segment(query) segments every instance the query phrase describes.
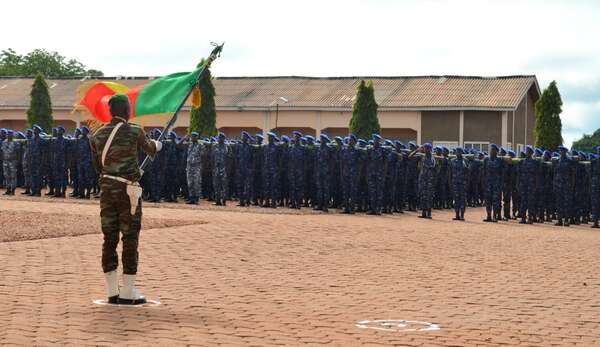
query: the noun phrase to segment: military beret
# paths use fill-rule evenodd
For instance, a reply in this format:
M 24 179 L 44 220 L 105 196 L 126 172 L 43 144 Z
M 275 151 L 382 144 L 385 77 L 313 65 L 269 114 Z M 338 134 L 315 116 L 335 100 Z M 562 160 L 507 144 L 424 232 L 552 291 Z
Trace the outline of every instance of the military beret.
M 307 141 L 306 137 L 302 136 L 301 138 L 300 136 L 300 141 L 305 142 Z
M 449 153 L 449 149 L 447 147 L 443 146 L 442 147 L 442 151 L 445 153 Z
M 356 141 L 358 140 L 356 135 L 355 134 L 351 134 L 347 137 L 349 137 L 349 139 L 354 139 L 352 140 Z
M 409 142 L 409 147 L 413 148 L 417 148 L 418 147 L 416 143 L 412 141 Z
M 225 138 L 226 137 L 224 133 L 223 132 L 219 132 L 218 135 L 219 138 Z
M 7 130 L 5 130 L 5 131 L 7 135 L 12 135 L 14 134 L 13 130 L 9 129 Z
M 559 153 L 555 152 L 553 152 L 552 155 L 554 157 L 559 156 Z
M 89 132 L 89 128 L 88 127 L 84 125 L 84 126 L 81 127 L 81 131 L 85 131 L 84 130 Z
M 309 141 L 314 141 L 315 139 L 313 136 L 309 135 L 305 135 L 306 140 Z
M 270 137 L 276 137 L 277 135 L 273 132 L 269 132 L 266 134 Z
M 366 146 L 367 144 L 367 142 L 363 139 L 358 139 L 358 144 L 361 146 Z
M 596 149 L 598 151 L 600 151 L 600 146 L 597 146 Z
M 319 135 L 321 136 L 320 137 L 321 141 L 325 142 L 329 142 L 331 141 L 327 134 L 323 133 Z
M 382 140 L 382 138 L 379 134 L 375 133 L 373 134 L 372 135 L 372 139 L 375 140 L 375 139 Z
M 129 99 L 127 95 L 121 93 L 117 93 L 110 97 L 109 101 L 108 102 L 109 106 L 112 106 L 112 104 L 120 102 L 127 103 L 129 103 Z
M 35 129 L 39 130 L 38 131 L 42 132 L 44 131 L 39 125 L 35 124 L 34 124 L 32 128 Z
M 344 140 L 341 136 L 337 136 L 336 135 L 335 140 L 339 142 L 343 142 Z
M 261 133 L 257 133 L 256 132 L 255 137 L 260 139 L 264 139 L 263 135 Z
M 287 135 L 283 135 L 281 138 L 281 141 L 285 142 L 289 142 L 290 140 L 288 136 Z
M 374 143 L 374 141 L 373 140 L 369 140 L 368 143 L 369 145 L 373 145 Z
M 242 137 L 251 138 L 251 135 L 246 131 L 242 131 L 241 134 Z
M 194 136 L 199 136 L 199 133 L 195 131 L 194 131 L 189 135 Z
M 297 136 L 301 137 L 304 135 L 299 131 L 295 130 L 291 133 L 295 136 Z
M 543 152 L 540 148 L 536 148 L 534 152 L 537 154 L 535 155 L 542 155 L 543 153 Z
M 491 149 L 489 150 L 493 149 L 497 151 L 499 150 L 499 146 L 493 143 L 492 143 L 489 148 Z
M 397 146 L 401 146 L 405 145 L 399 140 L 396 140 L 395 142 L 394 140 L 394 144 Z
M 550 152 L 546 150 L 547 151 L 543 151 L 543 156 L 546 157 L 550 157 L 551 155 L 551 153 Z
M 26 138 L 25 134 L 23 132 L 19 131 L 18 130 L 17 135 L 21 138 Z
M 430 143 L 426 143 L 421 146 L 424 148 L 432 149 L 430 148 L 432 148 L 432 144 Z
M 0 128 L 0 133 L 7 133 L 7 129 L 3 128 Z
M 63 126 L 62 126 L 60 125 L 56 127 L 57 132 L 58 131 L 63 131 L 64 133 L 65 129 Z
M 454 148 L 455 153 L 458 152 L 464 153 L 463 152 L 463 148 L 459 147 L 455 147 L 457 148 Z
M 516 153 L 512 150 L 508 150 L 507 153 L 509 156 L 514 157 L 516 156 Z
M 386 139 L 384 142 L 385 145 L 390 146 L 394 146 L 393 140 L 392 142 L 390 139 Z

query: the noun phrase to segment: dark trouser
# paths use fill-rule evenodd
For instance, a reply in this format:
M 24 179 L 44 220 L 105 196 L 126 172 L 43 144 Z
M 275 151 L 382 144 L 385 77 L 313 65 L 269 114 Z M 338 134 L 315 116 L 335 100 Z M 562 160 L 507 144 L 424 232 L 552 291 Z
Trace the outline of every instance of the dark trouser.
M 101 196 L 100 200 L 101 216 L 101 223 L 104 240 L 102 251 L 102 266 L 104 272 L 109 272 L 117 269 L 118 265 L 117 247 L 120 234 L 122 234 L 121 239 L 123 243 L 122 250 L 123 274 L 134 275 L 137 273 L 138 257 L 138 241 L 141 224 L 141 218 L 142 214 L 141 201 L 139 201 L 134 215 L 130 215 L 130 201 L 126 191 L 126 184 L 108 179 L 103 179 L 101 186 Z

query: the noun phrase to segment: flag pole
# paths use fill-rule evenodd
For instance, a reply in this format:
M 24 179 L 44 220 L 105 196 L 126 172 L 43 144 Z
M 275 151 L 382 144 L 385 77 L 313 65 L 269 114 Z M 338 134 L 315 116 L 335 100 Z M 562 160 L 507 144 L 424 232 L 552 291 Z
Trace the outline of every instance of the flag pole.
M 210 54 L 207 60 L 203 66 L 196 80 L 180 103 L 171 117 L 167 122 L 165 126 L 163 131 L 157 140 L 160 141 L 164 139 L 171 128 L 175 123 L 178 117 L 179 112 L 191 94 L 193 90 L 195 85 L 203 76 L 214 60 L 219 57 L 224 45 L 224 43 L 221 44 L 211 43 L 215 47 Z M 140 175 L 143 175 L 144 170 L 152 159 L 152 157 L 147 154 L 140 167 Z

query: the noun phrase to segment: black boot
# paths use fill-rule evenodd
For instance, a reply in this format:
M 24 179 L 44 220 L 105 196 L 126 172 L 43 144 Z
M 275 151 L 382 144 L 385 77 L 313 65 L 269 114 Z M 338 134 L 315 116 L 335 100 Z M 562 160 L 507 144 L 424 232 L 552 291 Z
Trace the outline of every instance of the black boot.
M 455 215 L 456 215 L 453 219 L 453 220 L 458 221 L 462 220 L 461 219 L 460 217 L 460 213 L 458 209 L 455 210 Z
M 465 216 L 465 208 L 462 208 L 460 212 L 460 219 L 461 221 L 465 221 L 464 214 Z
M 519 224 L 527 224 L 526 218 L 523 214 L 523 216 L 521 216 L 521 221 L 520 219 Z
M 600 228 L 600 227 L 598 219 L 594 219 L 593 224 L 591 227 L 592 228 Z
M 422 210 L 422 212 L 421 216 L 418 217 L 420 218 L 427 218 L 427 212 L 426 210 Z
M 25 188 L 27 189 L 25 191 L 20 194 L 22 195 L 31 195 L 31 192 L 29 188 Z
M 561 226 L 565 225 L 563 223 L 563 219 L 561 218 L 560 217 L 554 225 L 557 226 Z

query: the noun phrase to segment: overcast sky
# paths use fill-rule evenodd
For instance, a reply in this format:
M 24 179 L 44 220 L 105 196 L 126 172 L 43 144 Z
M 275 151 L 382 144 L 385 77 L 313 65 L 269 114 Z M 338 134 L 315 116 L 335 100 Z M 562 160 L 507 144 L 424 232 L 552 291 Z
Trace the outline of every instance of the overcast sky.
M 600 6 L 600 1 L 483 1 L 398 1 L 386 0 L 364 1 L 353 0 L 251 1 L 206 0 L 132 1 L 34 1 L 20 0 L 3 3 L 0 48 L 12 48 L 22 54 L 36 48 L 45 48 L 79 60 L 89 67 L 102 70 L 106 75 L 151 76 L 191 70 L 211 49 L 209 41 L 225 41 L 226 45 L 222 56 L 213 67 L 214 76 L 298 75 L 311 76 L 369 76 L 430 75 L 434 74 L 491 76 L 523 74 L 535 74 L 543 90 L 551 80 L 556 80 L 564 102 L 562 118 L 565 142 L 570 145 L 573 140 L 600 127 Z

